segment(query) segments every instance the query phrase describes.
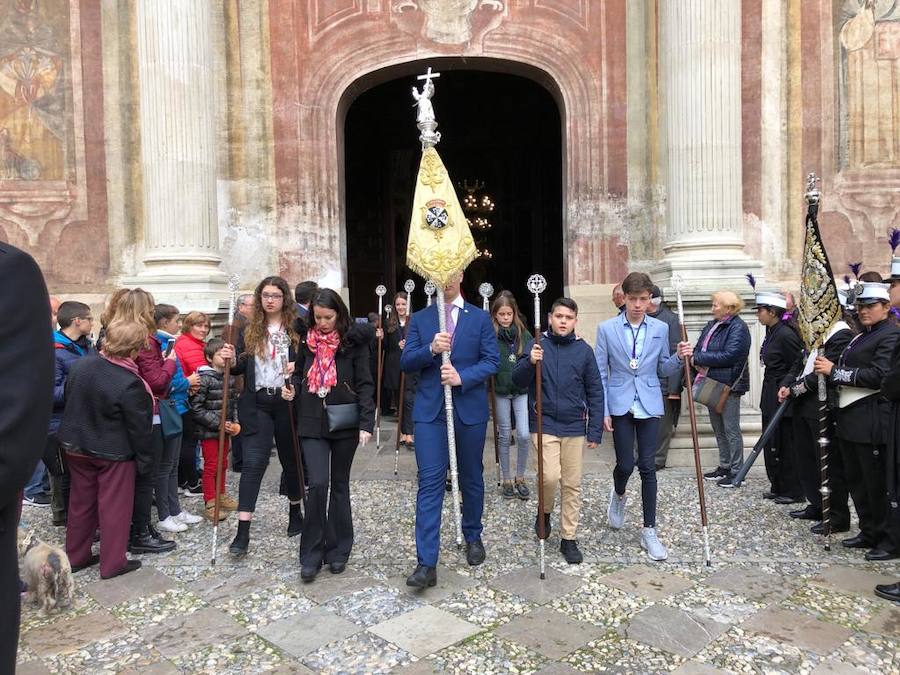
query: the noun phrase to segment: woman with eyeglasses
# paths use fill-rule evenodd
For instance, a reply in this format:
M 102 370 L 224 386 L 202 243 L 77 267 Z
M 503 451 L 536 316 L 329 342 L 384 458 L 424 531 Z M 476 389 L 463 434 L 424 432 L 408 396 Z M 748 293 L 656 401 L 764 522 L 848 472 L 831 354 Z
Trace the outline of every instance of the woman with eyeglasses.
M 268 466 L 271 447 L 274 439 L 283 472 L 282 495 L 286 492 L 289 500 L 287 535 L 292 538 L 302 531 L 301 491 L 297 458 L 294 453 L 289 407 L 290 403 L 283 396 L 293 394 L 284 391 L 286 380 L 292 374 L 299 337 L 294 328 L 296 316 L 295 307 L 286 280 L 271 275 L 260 282 L 254 292 L 255 307 L 246 327 L 238 336 L 234 347 L 227 344 L 222 353 L 225 358 L 237 357 L 231 374 L 244 376 L 244 389 L 238 401 L 238 414 L 243 442 L 243 462 L 238 495 L 238 530 L 229 550 L 235 557 L 246 554 L 249 544 L 249 531 L 263 476 Z M 289 347 L 285 360 L 277 347 L 286 336 Z

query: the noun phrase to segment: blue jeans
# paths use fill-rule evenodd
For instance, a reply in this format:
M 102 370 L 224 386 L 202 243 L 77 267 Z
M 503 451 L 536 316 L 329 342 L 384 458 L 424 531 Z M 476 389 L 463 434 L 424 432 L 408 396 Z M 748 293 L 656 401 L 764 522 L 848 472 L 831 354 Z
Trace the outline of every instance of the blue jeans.
M 39 461 L 30 479 L 23 490 L 26 497 L 32 498 L 42 493 L 49 494 L 50 489 L 49 480 L 49 476 L 43 461 Z
M 495 411 L 499 442 L 498 447 L 502 477 L 505 482 L 511 480 L 510 473 L 510 442 L 512 426 L 512 415 L 515 414 L 517 445 L 516 478 L 524 477 L 529 452 L 530 442 L 528 408 L 528 394 L 516 395 L 495 395 Z
M 613 474 L 616 494 L 624 495 L 628 480 L 635 467 L 634 450 L 636 438 L 638 454 L 637 464 L 642 484 L 643 527 L 656 527 L 657 480 L 655 465 L 655 456 L 659 435 L 660 418 L 654 417 L 643 419 L 636 419 L 630 412 L 625 415 L 612 417 L 614 443 L 616 455 L 616 464 Z

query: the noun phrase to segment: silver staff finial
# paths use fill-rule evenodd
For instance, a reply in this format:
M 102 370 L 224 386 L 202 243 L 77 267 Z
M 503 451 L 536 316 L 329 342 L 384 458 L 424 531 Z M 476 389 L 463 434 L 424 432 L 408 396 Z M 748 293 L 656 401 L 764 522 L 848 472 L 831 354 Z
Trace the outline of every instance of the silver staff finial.
M 424 284 L 424 290 L 428 296 L 433 296 L 436 291 L 436 286 L 433 281 L 429 280 Z
M 415 289 L 415 283 L 413 279 L 407 279 L 404 284 L 404 290 L 409 294 L 413 293 Z
M 494 288 L 490 283 L 486 282 L 480 285 L 478 289 L 479 294 L 485 299 L 489 298 L 494 294 Z
M 420 139 L 423 151 L 429 147 L 433 147 L 440 141 L 441 133 L 436 131 L 438 125 L 431 100 L 435 92 L 435 87 L 432 79 L 439 77 L 440 73 L 432 72 L 430 65 L 426 73 L 417 77 L 418 80 L 424 80 L 421 91 L 417 90 L 416 87 L 412 87 L 412 95 L 416 102 L 417 108 L 417 127 L 420 131 Z
M 546 290 L 547 284 L 546 280 L 541 274 L 535 274 L 530 276 L 526 284 L 529 291 L 534 294 L 538 295 L 542 293 Z
M 684 280 L 683 276 L 679 273 L 674 273 L 671 278 L 670 282 L 673 290 L 680 293 L 684 288 Z
M 821 197 L 821 193 L 817 185 L 822 181 L 814 172 L 810 172 L 807 176 L 805 197 L 808 204 L 818 204 Z
M 377 296 L 382 297 L 387 293 L 387 288 L 383 285 L 378 285 L 375 290 Z
M 236 293 L 240 290 L 240 285 L 239 276 L 236 274 L 231 274 L 228 278 L 228 289 L 230 293 Z

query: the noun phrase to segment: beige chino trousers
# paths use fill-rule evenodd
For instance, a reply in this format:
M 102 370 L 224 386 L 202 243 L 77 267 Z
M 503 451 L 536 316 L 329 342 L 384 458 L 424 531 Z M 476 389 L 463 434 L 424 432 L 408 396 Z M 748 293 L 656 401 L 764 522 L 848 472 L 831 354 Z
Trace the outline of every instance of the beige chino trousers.
M 560 519 L 560 537 L 571 541 L 576 538 L 576 533 L 580 517 L 583 452 L 585 437 L 559 437 L 543 433 L 542 453 L 543 457 L 543 496 L 545 513 L 551 513 L 554 507 L 557 485 L 560 489 L 561 514 Z M 531 440 L 536 465 L 537 434 L 532 433 Z

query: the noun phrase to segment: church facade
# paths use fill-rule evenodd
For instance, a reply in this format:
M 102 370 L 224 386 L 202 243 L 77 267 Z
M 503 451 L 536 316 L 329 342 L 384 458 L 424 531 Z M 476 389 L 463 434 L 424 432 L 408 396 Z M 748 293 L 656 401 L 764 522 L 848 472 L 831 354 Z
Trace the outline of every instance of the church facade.
M 215 309 L 225 296 L 227 274 L 237 273 L 246 287 L 270 273 L 345 289 L 348 285 L 344 121 L 357 96 L 384 82 L 405 78 L 411 86 L 428 66 L 441 71 L 434 108 L 441 121 L 440 85 L 458 73 L 477 70 L 527 77 L 548 91 L 558 107 L 561 126 L 563 288 L 586 306 L 589 324 L 610 312 L 609 289 L 629 270 L 646 270 L 666 288 L 674 271 L 684 275 L 698 300 L 717 287 L 744 291 L 742 276 L 751 271 L 772 286 L 797 289 L 807 171 L 822 176 L 821 227 L 836 274 L 851 260 L 881 270 L 889 259 L 883 241 L 900 212 L 900 4 L 859 0 L 357 0 L 155 0 L 0 0 L 0 237 L 31 252 L 43 267 L 52 294 L 100 299 L 117 284 L 139 285 L 180 306 Z M 408 111 L 410 147 L 418 145 L 410 97 L 396 103 Z

